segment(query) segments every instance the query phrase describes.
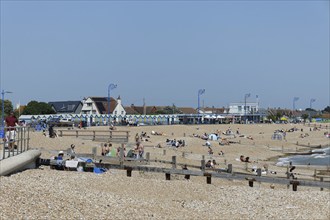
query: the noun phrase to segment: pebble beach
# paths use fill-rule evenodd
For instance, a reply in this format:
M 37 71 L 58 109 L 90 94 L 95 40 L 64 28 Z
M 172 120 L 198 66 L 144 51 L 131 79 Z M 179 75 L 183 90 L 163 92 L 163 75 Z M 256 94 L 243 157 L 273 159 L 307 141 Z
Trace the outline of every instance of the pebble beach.
M 330 219 L 330 192 L 328 188 L 322 191 L 318 188 L 300 186 L 296 192 L 284 185 L 261 183 L 255 183 L 253 187 L 249 187 L 247 181 L 231 180 L 212 178 L 212 184 L 206 184 L 205 177 L 191 177 L 189 181 L 178 175 L 172 175 L 171 180 L 165 180 L 164 174 L 133 171 L 132 177 L 127 177 L 125 171 L 112 169 L 102 174 L 82 172 L 51 170 L 48 166 L 40 166 L 39 168 L 28 170 L 8 176 L 0 176 L 0 219 Z M 310 150 L 307 146 L 330 146 L 329 139 L 324 136 L 324 132 L 329 132 L 329 125 L 311 132 L 309 127 L 302 124 L 276 124 L 234 125 L 188 125 L 125 127 L 117 127 L 117 130 L 130 131 L 130 138 L 127 148 L 134 146 L 134 137 L 136 133 L 146 132 L 150 138 L 142 143 L 145 147 L 145 152 L 150 152 L 150 157 L 168 160 L 174 155 L 178 157 L 178 162 L 190 164 L 199 164 L 203 155 L 208 159 L 216 159 L 220 168 L 225 167 L 225 163 L 232 163 L 236 171 L 244 171 L 244 165 L 236 159 L 241 155 L 250 156 L 256 166 L 268 164 L 270 169 L 276 171 L 278 176 L 285 176 L 286 168 L 275 166 L 278 157 L 284 156 L 285 152 L 304 151 Z M 67 149 L 72 144 L 76 144 L 76 153 L 92 153 L 92 148 L 97 147 L 97 151 L 100 156 L 102 143 L 81 138 L 71 137 L 50 138 L 43 136 L 41 132 L 31 132 L 30 148 L 40 149 L 42 153 L 41 158 L 47 158 L 56 155 L 58 151 Z M 217 131 L 223 132 L 229 129 L 235 131 L 239 129 L 242 137 L 236 136 L 231 144 L 222 146 L 216 141 L 210 142 L 215 155 L 207 155 L 207 147 L 203 146 L 206 141 L 192 136 L 194 134 L 213 133 Z M 287 130 L 296 126 L 297 132 L 287 133 L 286 140 L 271 140 L 274 130 L 281 129 Z M 187 146 L 176 149 L 165 145 L 165 139 L 184 139 Z M 315 167 L 299 167 L 296 171 L 304 175 L 297 178 L 307 178 L 313 174 Z M 164 135 L 151 135 L 152 130 Z M 108 127 L 87 128 L 90 129 L 108 129 Z M 216 154 L 221 151 L 226 154 L 220 156 Z M 308 133 L 307 137 L 301 138 L 302 134 Z M 155 148 L 159 143 L 162 148 Z M 114 144 L 115 148 L 121 144 Z M 166 156 L 162 153 L 166 149 Z M 182 157 L 183 151 L 186 156 Z M 249 136 L 253 139 L 245 138 Z

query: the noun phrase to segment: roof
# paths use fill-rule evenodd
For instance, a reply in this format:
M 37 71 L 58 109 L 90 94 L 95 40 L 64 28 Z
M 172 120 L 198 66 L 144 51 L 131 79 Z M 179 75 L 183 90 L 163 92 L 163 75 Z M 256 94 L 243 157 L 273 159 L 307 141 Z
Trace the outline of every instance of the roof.
M 137 114 L 142 114 L 140 115 L 144 114 L 144 107 L 146 108 L 146 110 L 145 114 L 150 115 L 148 114 L 153 114 L 157 111 L 157 107 L 155 106 L 140 106 L 131 105 L 131 108 L 134 109 L 135 112 L 137 112 Z
M 176 108 L 181 112 L 183 113 L 181 114 L 197 114 L 197 110 L 193 108 L 189 107 L 180 107 Z
M 97 108 L 99 113 L 102 114 L 107 114 L 108 112 L 108 98 L 106 97 L 89 97 L 95 104 Z M 114 98 L 110 97 L 110 113 L 112 113 L 117 105 L 117 102 Z
M 206 107 L 201 109 L 204 110 L 206 112 L 212 112 L 212 114 L 220 114 L 224 113 L 225 108 L 216 108 L 210 107 Z
M 74 113 L 79 106 L 80 105 L 82 104 L 81 101 L 58 101 L 56 102 L 50 102 L 47 104 L 51 105 L 54 110 L 58 113 Z
M 139 112 L 135 111 L 132 107 L 128 106 L 124 107 L 124 108 L 126 112 L 126 114 L 131 115 L 139 114 Z

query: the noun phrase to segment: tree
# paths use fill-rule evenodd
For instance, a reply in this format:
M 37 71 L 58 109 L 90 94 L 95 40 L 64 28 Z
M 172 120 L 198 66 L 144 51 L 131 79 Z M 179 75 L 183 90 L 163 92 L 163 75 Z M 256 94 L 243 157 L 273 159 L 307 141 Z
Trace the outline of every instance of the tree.
M 325 113 L 330 113 L 330 106 L 328 106 L 322 111 Z
M 27 115 L 36 115 L 51 114 L 55 114 L 55 112 L 50 105 L 44 102 L 30 101 L 24 109 L 22 114 Z
M 11 101 L 9 100 L 4 100 L 4 117 L 5 117 L 10 114 L 11 111 L 13 111 L 13 106 Z M 0 110 L 2 116 L 2 100 L 0 100 Z
M 309 115 L 308 114 L 304 114 L 301 116 L 304 121 L 305 123 L 306 121 L 309 117 Z

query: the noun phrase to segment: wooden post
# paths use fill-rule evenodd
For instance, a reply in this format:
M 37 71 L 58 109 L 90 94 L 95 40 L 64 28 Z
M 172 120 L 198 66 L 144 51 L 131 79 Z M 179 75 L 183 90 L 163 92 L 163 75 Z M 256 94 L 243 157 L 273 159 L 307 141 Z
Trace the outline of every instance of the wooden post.
M 174 133 L 172 131 L 172 136 L 174 136 Z
M 149 164 L 150 158 L 150 152 L 147 152 L 146 155 L 146 159 Z
M 176 169 L 177 166 L 176 161 L 176 156 L 172 156 L 172 169 Z
M 164 148 L 163 153 L 164 157 L 166 154 L 166 150 Z
M 95 158 L 97 154 L 97 149 L 98 148 L 94 147 L 92 149 L 93 158 Z
M 127 177 L 131 177 L 132 175 L 132 168 L 127 168 Z
M 182 152 L 182 156 L 184 159 L 185 155 L 185 152 Z
M 320 177 L 320 181 L 323 182 L 324 180 L 324 178 L 322 177 Z M 320 188 L 321 191 L 323 191 L 323 188 Z
M 171 177 L 170 173 L 165 173 L 166 180 L 170 180 L 171 178 Z
M 318 170 L 314 169 L 314 180 L 316 180 L 317 171 Z
M 249 186 L 252 187 L 253 187 L 254 180 L 253 182 L 253 180 L 249 180 Z
M 227 164 L 227 160 L 225 158 L 224 163 L 226 166 Z
M 109 141 L 112 141 L 112 131 L 110 129 Z
M 129 131 L 126 131 L 126 142 L 130 141 L 129 140 Z
M 257 176 L 261 176 L 261 172 L 262 174 L 261 169 L 262 168 L 258 168 L 257 171 Z
M 211 184 L 211 174 L 207 174 L 206 176 L 206 180 L 207 184 Z
M 78 130 L 76 130 L 76 138 L 78 138 L 79 137 L 78 132 Z
M 299 182 L 297 181 L 293 181 L 292 183 L 293 191 L 297 191 L 297 187 L 299 184 Z
M 204 171 L 205 171 L 205 160 L 201 160 L 201 170 Z
M 186 137 L 186 133 L 184 133 L 183 136 Z
M 124 159 L 124 155 L 125 157 L 124 152 L 124 144 L 122 144 L 120 148 L 120 166 L 123 167 Z
M 233 172 L 233 168 L 232 164 L 228 164 L 228 167 L 227 172 L 232 174 Z
M 95 131 L 93 131 L 93 140 L 94 142 L 96 138 L 95 135 Z
M 248 171 L 248 162 L 245 162 L 245 170 Z
M 63 133 L 61 129 L 60 131 L 60 137 L 64 136 L 63 135 Z
M 287 173 L 287 179 L 291 178 L 290 177 L 289 169 L 289 165 L 287 165 L 287 170 L 286 175 Z M 287 185 L 287 189 L 289 189 L 289 185 Z
M 284 146 L 282 144 L 282 154 L 284 151 Z
M 205 155 L 202 155 L 202 160 L 205 160 Z

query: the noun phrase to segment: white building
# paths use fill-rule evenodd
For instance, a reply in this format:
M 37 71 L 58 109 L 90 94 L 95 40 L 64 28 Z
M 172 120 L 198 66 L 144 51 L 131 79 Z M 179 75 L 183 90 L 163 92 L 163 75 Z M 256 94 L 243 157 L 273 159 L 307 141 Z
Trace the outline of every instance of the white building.
M 110 100 L 110 111 L 108 111 L 109 107 L 108 108 L 109 103 L 107 97 L 89 97 L 83 100 L 83 106 L 81 112 L 82 114 L 97 115 L 109 114 L 113 117 L 119 118 L 117 117 L 121 116 L 122 117 L 126 115 L 125 109 L 122 105 L 120 97 L 116 100 L 115 99 L 111 97 Z
M 259 106 L 258 102 L 239 102 L 235 103 L 230 103 L 229 108 L 229 112 L 227 113 L 232 114 L 242 115 L 249 114 L 255 114 L 259 112 Z

